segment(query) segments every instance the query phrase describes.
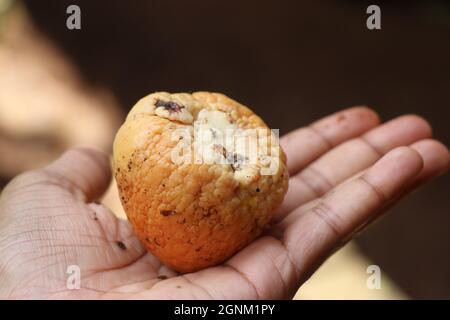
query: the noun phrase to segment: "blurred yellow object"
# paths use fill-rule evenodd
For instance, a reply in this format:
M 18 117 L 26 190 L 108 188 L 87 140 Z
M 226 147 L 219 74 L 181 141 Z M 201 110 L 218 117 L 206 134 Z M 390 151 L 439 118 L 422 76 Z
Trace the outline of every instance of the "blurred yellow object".
M 11 6 L 13 2 L 13 0 L 0 0 L 0 15 L 6 12 Z
M 0 34 L 0 177 L 10 178 L 23 171 L 42 166 L 55 158 L 66 149 L 78 145 L 90 145 L 106 151 L 110 150 L 114 134 L 120 124 L 120 110 L 113 94 L 107 89 L 87 83 L 76 67 L 64 53 L 47 38 L 35 28 L 22 7 L 18 5 L 13 7 L 2 17 Z M 4 0 L 0 0 L 0 7 L 4 5 Z
M 381 289 L 369 289 L 366 284 L 367 280 L 371 275 L 366 272 L 367 267 L 376 263 L 372 262 L 359 252 L 356 245 L 351 242 L 336 253 L 322 265 L 319 269 L 299 290 L 293 299 L 337 299 L 341 300 L 348 299 L 366 299 L 370 300 L 379 299 L 387 299 L 391 300 L 404 299 L 409 299 L 389 278 L 381 269 Z

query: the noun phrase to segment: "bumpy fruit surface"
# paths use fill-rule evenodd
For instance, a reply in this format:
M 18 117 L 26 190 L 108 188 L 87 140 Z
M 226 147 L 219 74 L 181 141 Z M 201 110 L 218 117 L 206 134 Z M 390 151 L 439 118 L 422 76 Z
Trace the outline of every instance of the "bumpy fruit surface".
M 205 92 L 171 94 L 166 92 L 157 92 L 142 98 L 133 108 L 115 137 L 114 146 L 114 171 L 123 207 L 137 235 L 151 253 L 172 269 L 182 272 L 190 272 L 221 263 L 260 235 L 282 202 L 288 186 L 288 175 L 285 155 L 277 143 L 266 136 L 268 156 L 258 153 L 255 162 L 248 161 L 242 146 L 231 149 L 222 140 L 214 141 L 218 136 L 223 137 L 227 129 L 268 129 L 265 123 L 248 108 L 222 94 Z M 204 161 L 196 162 L 198 150 L 192 147 L 192 154 L 180 152 L 185 156 L 184 161 L 174 161 L 174 152 L 186 138 L 195 137 L 200 132 L 211 132 L 204 142 Z M 189 136 L 177 135 L 180 130 Z M 270 167 L 271 174 L 262 173 Z M 262 140 L 255 138 L 260 146 Z M 231 160 L 232 164 L 222 160 Z

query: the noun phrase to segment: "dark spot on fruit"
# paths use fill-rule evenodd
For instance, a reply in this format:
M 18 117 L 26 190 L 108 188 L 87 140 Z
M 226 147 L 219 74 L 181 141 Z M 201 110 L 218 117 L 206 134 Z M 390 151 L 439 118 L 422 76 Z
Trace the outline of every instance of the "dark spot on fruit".
M 123 250 L 126 250 L 127 248 L 125 244 L 121 241 L 117 241 L 116 243 L 119 248 Z
M 210 127 L 210 131 L 213 139 L 215 139 L 217 137 L 217 133 L 215 129 L 211 128 Z
M 242 155 L 234 153 L 232 155 L 232 164 L 231 166 L 234 171 L 238 171 L 242 169 L 242 167 L 241 167 L 245 159 Z
M 117 168 L 117 172 L 120 172 L 120 168 Z
M 179 112 L 185 107 L 171 101 L 165 101 L 157 99 L 155 105 L 156 108 L 163 108 L 166 110 L 167 110 L 172 113 L 173 112 Z
M 203 211 L 203 217 L 208 217 L 212 214 L 211 213 L 209 209 L 207 211 Z
M 198 252 L 202 249 L 202 246 L 197 248 L 196 247 L 195 251 Z
M 149 242 L 149 238 L 147 236 L 145 239 L 146 242 Z
M 160 210 L 160 214 L 167 217 L 167 216 L 171 216 L 176 214 L 176 211 L 172 210 Z
M 260 189 L 258 188 L 256 188 L 256 192 L 259 193 L 260 191 Z
M 229 156 L 226 149 L 222 145 L 218 144 L 214 144 L 213 146 L 213 150 L 218 153 L 219 153 L 226 159 L 228 159 Z
M 218 211 L 216 211 L 218 210 L 212 207 L 210 207 L 204 215 L 204 217 L 209 217 L 209 216 L 217 214 Z
M 166 280 L 168 277 L 165 275 L 159 275 L 157 278 L 161 280 Z
M 177 285 L 176 288 L 181 289 L 182 287 L 183 286 Z
M 165 184 L 162 184 L 162 187 L 165 187 Z

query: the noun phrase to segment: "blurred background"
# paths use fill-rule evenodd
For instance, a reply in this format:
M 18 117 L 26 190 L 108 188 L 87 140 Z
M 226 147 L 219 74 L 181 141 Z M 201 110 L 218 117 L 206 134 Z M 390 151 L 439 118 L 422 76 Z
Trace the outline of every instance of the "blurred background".
M 372 3 L 363 1 L 327 0 L 234 1 L 226 0 L 95 1 L 57 0 L 24 1 L 0 0 L 0 189 L 18 173 L 44 165 L 73 145 L 92 145 L 110 153 L 113 137 L 129 109 L 140 97 L 157 90 L 177 92 L 203 90 L 222 92 L 251 107 L 273 128 L 279 128 L 284 133 L 340 109 L 355 105 L 370 105 L 386 120 L 405 113 L 418 113 L 433 124 L 435 137 L 450 145 L 450 3 L 446 1 L 379 1 Z M 450 299 L 450 174 L 437 180 L 401 203 L 387 217 L 329 259 L 295 296 L 300 299 L 386 299 L 429 298 Z M 366 8 L 370 3 L 381 6 L 382 29 L 373 31 L 366 29 Z M 368 290 L 366 268 L 373 263 L 381 267 L 382 289 Z M 81 7 L 81 30 L 68 30 L 66 9 L 71 3 Z M 119 216 L 124 215 L 113 183 L 103 201 Z

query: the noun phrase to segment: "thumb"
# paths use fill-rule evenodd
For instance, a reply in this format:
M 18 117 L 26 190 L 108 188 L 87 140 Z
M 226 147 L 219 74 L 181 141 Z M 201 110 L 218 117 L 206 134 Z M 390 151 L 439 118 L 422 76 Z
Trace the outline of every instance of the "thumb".
M 109 160 L 106 154 L 98 150 L 87 148 L 75 148 L 67 151 L 59 158 L 42 170 L 45 174 L 43 180 L 47 179 L 49 183 L 56 184 L 60 187 L 68 191 L 77 197 L 84 201 L 89 202 L 99 197 L 104 193 L 108 186 L 111 178 L 111 173 Z

